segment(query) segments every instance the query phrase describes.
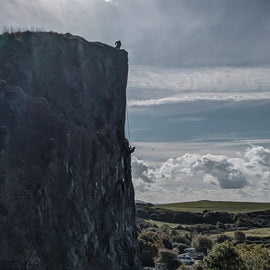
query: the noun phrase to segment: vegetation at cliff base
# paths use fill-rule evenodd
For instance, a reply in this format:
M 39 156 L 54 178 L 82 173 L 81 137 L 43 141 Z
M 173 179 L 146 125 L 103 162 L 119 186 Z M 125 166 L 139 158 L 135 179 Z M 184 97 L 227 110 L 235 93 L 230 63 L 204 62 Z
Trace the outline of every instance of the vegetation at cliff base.
M 207 270 L 248 270 L 243 259 L 241 257 L 232 243 L 228 241 L 225 242 L 220 244 L 216 244 L 213 248 L 213 249 L 205 259 L 204 262 L 204 269 Z

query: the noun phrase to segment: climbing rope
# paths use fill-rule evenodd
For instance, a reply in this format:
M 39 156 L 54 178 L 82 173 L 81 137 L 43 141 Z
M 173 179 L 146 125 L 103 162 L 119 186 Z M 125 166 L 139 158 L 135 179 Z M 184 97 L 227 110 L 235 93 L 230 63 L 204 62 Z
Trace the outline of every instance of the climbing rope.
M 127 121 L 128 135 L 128 139 L 130 142 L 130 133 L 129 120 L 128 107 L 128 105 L 126 105 L 126 111 L 127 117 Z

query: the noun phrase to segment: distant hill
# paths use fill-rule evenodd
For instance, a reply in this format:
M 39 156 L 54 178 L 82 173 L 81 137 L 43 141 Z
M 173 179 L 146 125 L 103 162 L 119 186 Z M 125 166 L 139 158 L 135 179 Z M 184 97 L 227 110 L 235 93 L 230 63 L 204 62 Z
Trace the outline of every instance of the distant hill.
M 270 203 L 245 202 L 222 201 L 218 201 L 200 200 L 202 201 L 187 202 L 167 204 L 160 204 L 155 206 L 155 208 L 170 210 L 175 211 L 191 212 L 196 213 L 201 213 L 204 211 L 214 211 L 234 213 L 245 213 L 261 211 L 270 210 Z

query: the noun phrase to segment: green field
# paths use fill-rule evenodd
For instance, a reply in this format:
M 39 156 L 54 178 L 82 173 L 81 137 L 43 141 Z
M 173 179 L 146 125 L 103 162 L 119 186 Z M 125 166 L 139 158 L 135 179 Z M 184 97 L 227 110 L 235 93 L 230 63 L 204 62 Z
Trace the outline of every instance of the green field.
M 201 200 L 203 201 L 188 202 L 168 204 L 156 205 L 155 208 L 166 209 L 168 210 L 179 211 L 198 213 L 200 213 L 206 210 L 215 211 L 235 213 L 243 213 L 254 212 L 259 211 L 270 210 L 270 203 L 265 203 L 243 202 L 221 201 L 215 201 Z
M 247 237 L 259 237 L 261 238 L 270 237 L 270 228 L 266 227 L 267 228 L 260 228 L 245 230 L 239 230 L 243 232 L 244 232 Z M 173 229 L 180 225 L 179 224 L 173 223 L 164 222 L 156 221 L 149 219 L 144 220 L 149 223 L 157 225 L 159 228 L 163 226 L 164 225 L 166 225 L 172 228 Z M 228 232 L 221 233 L 233 238 L 234 234 L 235 231 L 230 231 Z M 214 238 L 219 234 L 212 234 L 211 237 Z M 184 227 L 183 225 L 180 226 Z M 238 229 L 237 231 L 239 231 Z
M 270 237 L 270 228 L 258 228 L 254 229 L 246 230 L 242 230 L 240 231 L 244 232 L 247 237 L 259 237 L 261 238 Z M 231 237 L 235 236 L 234 235 L 234 231 L 230 231 L 232 232 L 225 232 L 225 234 Z
M 176 223 L 172 223 L 157 221 L 149 219 L 145 219 L 146 222 L 157 225 L 159 228 L 163 226 L 164 225 L 166 225 L 172 228 L 175 228 L 180 225 Z

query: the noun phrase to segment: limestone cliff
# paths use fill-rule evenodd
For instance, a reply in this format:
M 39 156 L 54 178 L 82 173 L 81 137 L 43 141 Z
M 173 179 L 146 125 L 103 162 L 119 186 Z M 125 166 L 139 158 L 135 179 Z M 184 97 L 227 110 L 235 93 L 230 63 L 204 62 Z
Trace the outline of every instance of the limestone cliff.
M 131 180 L 130 157 L 124 134 L 128 60 L 126 51 L 118 50 L 101 43 L 91 43 L 79 37 L 66 34 L 24 32 L 0 35 L 0 228 L 0 269 L 73 270 L 118 270 L 140 269 L 140 256 L 136 238 L 135 221 L 134 190 Z

